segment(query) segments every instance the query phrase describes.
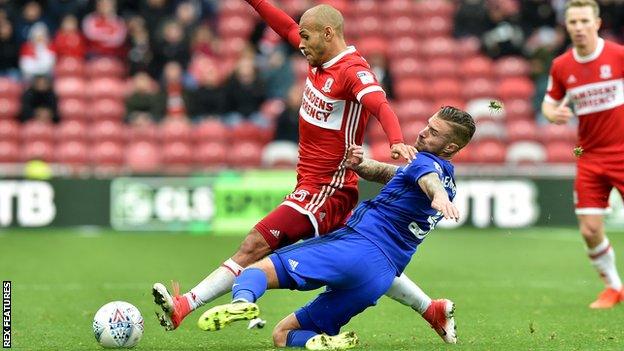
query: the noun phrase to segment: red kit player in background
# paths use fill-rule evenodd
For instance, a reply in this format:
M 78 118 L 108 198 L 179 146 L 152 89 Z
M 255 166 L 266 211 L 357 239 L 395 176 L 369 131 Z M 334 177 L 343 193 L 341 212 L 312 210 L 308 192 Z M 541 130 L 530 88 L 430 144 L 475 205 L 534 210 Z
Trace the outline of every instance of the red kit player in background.
M 579 145 L 583 149 L 577 163 L 577 176 L 575 182 L 575 206 L 581 233 L 586 243 L 589 259 L 607 285 L 596 301 L 590 304 L 590 308 L 609 308 L 624 300 L 624 291 L 621 280 L 616 268 L 614 250 L 605 234 L 604 215 L 609 208 L 608 199 L 613 186 L 624 196 L 624 47 L 598 37 L 601 22 L 598 5 L 592 0 L 577 0 L 566 3 L 565 22 L 574 47 L 554 60 L 548 87 L 541 111 L 553 123 L 566 124 L 574 114 L 567 105 L 569 101 L 574 105 L 574 112 L 579 118 Z
M 409 161 L 415 156 L 415 147 L 405 145 L 398 121 L 370 67 L 354 47 L 346 45 L 343 35 L 343 18 L 339 11 L 328 5 L 319 5 L 305 12 L 298 25 L 291 17 L 265 0 L 247 0 L 273 30 L 304 54 L 309 64 L 299 116 L 299 157 L 296 189 L 276 208 L 252 228 L 236 253 L 185 295 L 172 297 L 163 284 L 155 283 L 153 291 L 155 301 L 165 312 L 160 318 L 160 322 L 168 330 L 176 329 L 184 317 L 193 310 L 230 291 L 235 278 L 247 266 L 264 257 L 274 250 L 302 239 L 325 234 L 342 226 L 358 201 L 358 176 L 344 165 L 348 147 L 352 144 L 361 145 L 368 120 L 371 114 L 379 120 L 390 142 L 390 151 L 393 158 L 402 157 Z M 446 342 L 455 342 L 454 330 L 447 333 L 439 325 L 448 325 L 443 312 L 444 304 L 430 299 L 411 281 L 403 275 L 396 279 L 387 295 L 413 308 L 425 317 Z

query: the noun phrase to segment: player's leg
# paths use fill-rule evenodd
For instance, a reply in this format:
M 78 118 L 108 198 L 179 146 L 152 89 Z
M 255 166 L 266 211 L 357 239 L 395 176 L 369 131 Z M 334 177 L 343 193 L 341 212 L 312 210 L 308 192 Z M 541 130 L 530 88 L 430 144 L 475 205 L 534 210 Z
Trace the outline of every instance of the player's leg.
M 579 223 L 579 228 L 587 247 L 587 253 L 591 263 L 605 283 L 605 288 L 599 295 L 598 299 L 590 304 L 590 308 L 611 308 L 622 300 L 622 282 L 615 264 L 615 253 L 605 233 L 604 222 L 604 216 L 608 207 L 608 198 L 612 188 L 612 181 L 605 174 L 601 165 L 584 160 L 579 160 L 575 184 L 576 200 L 576 212 Z
M 389 297 L 403 304 L 412 308 L 422 316 L 446 343 L 457 343 L 456 326 L 454 316 L 455 306 L 453 302 L 447 299 L 441 299 L 433 300 L 425 293 L 410 279 L 404 273 L 400 276 L 395 278 L 390 288 L 385 294 Z
M 172 330 L 178 327 L 181 322 L 189 313 L 203 305 L 229 292 L 236 277 L 242 272 L 244 267 L 261 259 L 278 247 L 297 238 L 312 235 L 315 230 L 309 218 L 290 207 L 281 205 L 270 213 L 249 232 L 237 251 L 233 256 L 212 272 L 195 287 L 183 295 L 179 296 L 174 283 L 174 292 L 172 296 L 162 283 L 154 283 L 153 292 L 155 301 L 162 309 L 164 314 L 159 315 L 160 323 L 168 330 Z

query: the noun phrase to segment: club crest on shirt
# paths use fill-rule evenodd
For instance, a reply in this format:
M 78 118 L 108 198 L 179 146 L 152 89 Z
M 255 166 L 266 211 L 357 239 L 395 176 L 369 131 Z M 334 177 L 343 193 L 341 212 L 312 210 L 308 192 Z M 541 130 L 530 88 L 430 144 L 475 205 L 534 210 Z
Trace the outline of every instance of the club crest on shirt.
M 611 66 L 606 64 L 600 66 L 600 78 L 603 79 L 608 79 L 612 77 L 612 75 Z
M 322 89 L 321 90 L 326 93 L 329 93 L 331 90 L 331 86 L 333 85 L 334 81 L 334 79 L 330 77 L 330 78 L 327 79 Z

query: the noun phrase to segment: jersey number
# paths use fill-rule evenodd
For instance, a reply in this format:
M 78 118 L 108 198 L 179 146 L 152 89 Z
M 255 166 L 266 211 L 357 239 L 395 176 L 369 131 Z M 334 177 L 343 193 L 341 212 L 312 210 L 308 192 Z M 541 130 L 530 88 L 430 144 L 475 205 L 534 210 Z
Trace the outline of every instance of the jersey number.
M 427 234 L 433 230 L 438 222 L 443 216 L 441 212 L 437 212 L 436 214 L 428 217 L 427 221 L 429 224 L 429 230 L 425 231 L 420 228 L 416 222 L 412 222 L 408 225 L 408 229 L 412 232 L 417 239 L 423 240 Z

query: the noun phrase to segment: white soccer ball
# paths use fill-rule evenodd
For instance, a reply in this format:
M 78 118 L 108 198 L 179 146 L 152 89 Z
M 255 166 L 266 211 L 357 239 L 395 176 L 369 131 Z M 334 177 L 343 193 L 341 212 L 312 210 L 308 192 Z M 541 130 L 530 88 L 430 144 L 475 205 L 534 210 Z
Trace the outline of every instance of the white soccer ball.
M 93 322 L 93 329 L 95 337 L 99 344 L 106 348 L 129 348 L 135 346 L 140 340 L 143 334 L 144 328 L 144 322 L 140 312 L 135 306 L 127 302 L 121 301 L 113 301 L 102 306 L 96 313 Z

